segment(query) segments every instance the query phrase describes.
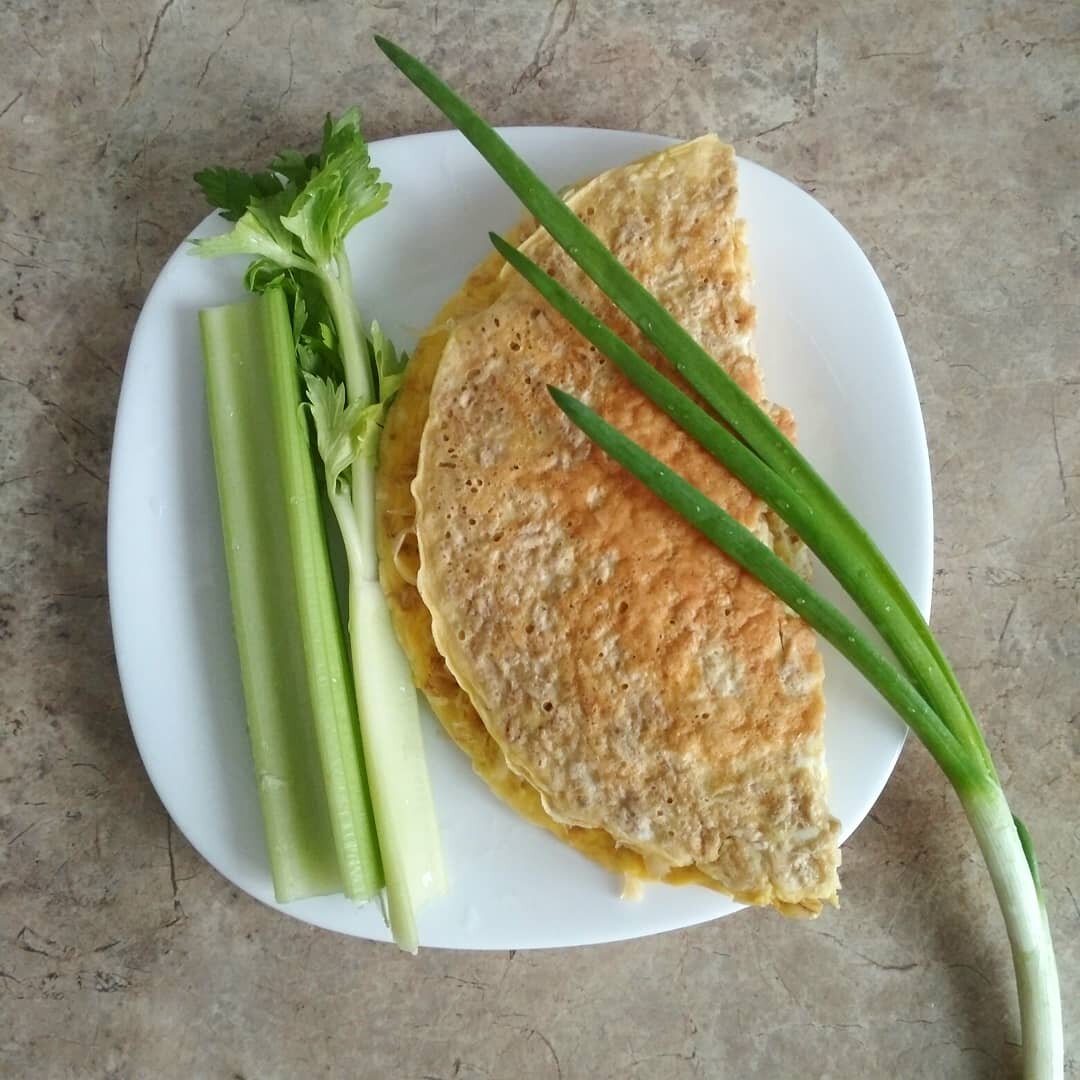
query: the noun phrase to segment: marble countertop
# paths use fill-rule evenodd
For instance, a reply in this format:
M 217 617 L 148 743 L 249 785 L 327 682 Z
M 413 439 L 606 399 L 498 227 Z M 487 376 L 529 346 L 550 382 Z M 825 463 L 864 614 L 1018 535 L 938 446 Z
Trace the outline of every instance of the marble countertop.
M 109 450 L 127 343 L 138 311 L 163 261 L 204 212 L 190 173 L 209 162 L 258 163 L 278 147 L 305 143 L 326 110 L 364 102 L 370 138 L 442 126 L 431 108 L 392 71 L 369 40 L 376 29 L 419 51 L 495 121 L 632 128 L 687 136 L 710 128 L 814 194 L 853 232 L 886 284 L 908 343 L 926 419 L 937 503 L 934 625 L 970 694 L 1014 803 L 1038 841 L 1066 1003 L 1067 1077 L 1080 1076 L 1080 340 L 1080 10 L 1071 2 L 992 3 L 973 0 L 710 4 L 697 0 L 342 2 L 338 0 L 118 0 L 114 3 L 13 2 L 0 7 L 0 966 L 0 1073 L 7 1076 L 534 1078 L 851 1077 L 997 1077 L 1017 1072 L 1018 1021 L 1007 942 L 980 857 L 947 782 L 913 739 L 875 810 L 844 848 L 843 907 L 804 924 L 756 911 L 652 939 L 567 951 L 403 954 L 294 923 L 238 893 L 192 851 L 164 814 L 141 766 L 127 725 L 112 656 L 103 555 Z

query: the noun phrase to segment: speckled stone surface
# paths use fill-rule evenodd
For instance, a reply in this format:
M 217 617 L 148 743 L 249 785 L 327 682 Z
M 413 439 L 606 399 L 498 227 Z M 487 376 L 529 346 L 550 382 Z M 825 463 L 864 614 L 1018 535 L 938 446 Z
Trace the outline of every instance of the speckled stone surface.
M 935 627 L 965 681 L 1015 802 L 1038 840 L 1066 1001 L 1067 1076 L 1080 1076 L 1080 517 L 1080 9 L 1067 2 L 597 2 L 329 2 L 168 0 L 0 1 L 0 961 L 0 1074 L 5 1076 L 543 1078 L 999 1077 L 1016 1074 L 1018 1025 L 1008 950 L 986 876 L 954 797 L 922 749 L 911 743 L 877 808 L 845 848 L 843 908 L 808 924 L 757 911 L 654 939 L 562 952 L 476 954 L 427 951 L 416 957 L 298 925 L 236 892 L 172 830 L 143 772 L 130 735 L 112 658 L 103 556 L 109 446 L 128 336 L 161 263 L 203 212 L 190 173 L 212 161 L 261 162 L 273 149 L 306 141 L 325 110 L 361 100 L 372 138 L 440 126 L 433 110 L 390 69 L 369 41 L 374 28 L 419 51 L 496 121 L 637 128 L 686 135 L 714 128 L 750 157 L 800 182 L 849 226 L 884 280 L 906 335 L 927 420 L 937 505 Z

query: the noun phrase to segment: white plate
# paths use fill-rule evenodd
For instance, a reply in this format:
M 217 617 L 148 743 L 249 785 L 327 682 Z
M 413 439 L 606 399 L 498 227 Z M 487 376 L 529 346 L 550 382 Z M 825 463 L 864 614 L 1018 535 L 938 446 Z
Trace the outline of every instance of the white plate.
M 167 263 L 147 298 L 133 335 L 122 387 L 111 466 L 108 529 L 109 592 L 117 658 L 132 729 L 151 781 L 177 826 L 206 860 L 244 891 L 274 907 L 250 757 L 230 612 L 204 395 L 196 311 L 241 297 L 244 259 L 205 261 L 190 256 L 184 243 Z M 925 437 L 911 370 L 893 310 L 871 266 L 844 228 L 805 192 L 756 164 L 741 161 L 741 213 L 747 218 L 759 313 L 758 347 L 770 395 L 794 408 L 806 452 L 867 525 L 925 611 L 929 604 L 932 550 L 931 497 Z M 497 802 L 425 709 L 426 744 L 452 887 L 450 897 L 421 914 L 421 943 L 453 948 L 518 948 L 563 946 L 629 938 L 716 919 L 738 906 L 703 888 L 649 887 L 640 902 L 620 902 L 617 880 Z M 443 300 L 488 251 L 487 231 L 506 229 L 520 213 L 515 199 L 456 131 L 379 141 L 371 152 L 394 187 L 389 207 L 355 231 L 350 246 L 361 306 L 402 345 L 410 347 Z M 826 648 L 827 741 L 833 808 L 848 835 L 867 814 L 891 773 L 904 738 L 904 728 L 843 660 Z M 561 185 L 648 153 L 669 141 L 655 135 L 586 129 L 519 128 L 504 133 L 550 184 Z M 310 899 L 280 909 L 302 920 L 359 937 L 388 939 L 376 905 L 357 908 L 340 896 Z M 192 236 L 220 231 L 220 221 L 209 217 Z

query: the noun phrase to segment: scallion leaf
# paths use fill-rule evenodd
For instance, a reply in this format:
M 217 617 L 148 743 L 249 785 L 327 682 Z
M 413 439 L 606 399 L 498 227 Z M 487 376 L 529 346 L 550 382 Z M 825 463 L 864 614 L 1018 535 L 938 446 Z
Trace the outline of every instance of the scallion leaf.
M 909 678 L 892 669 L 858 633 L 839 633 L 844 652 L 922 738 L 957 790 L 987 864 L 1007 928 L 1014 959 L 1023 1028 L 1025 1072 L 1029 1078 L 1056 1080 L 1063 1076 L 1064 1058 L 1060 993 L 1052 944 L 1030 836 L 1011 814 L 983 737 L 949 664 L 905 587 L 861 525 L 772 421 L 494 131 L 425 65 L 396 45 L 376 35 L 376 42 L 393 63 L 452 120 L 556 241 L 776 476 L 804 503 L 803 511 L 816 517 L 822 530 L 836 534 L 841 574 L 848 579 L 874 578 L 873 588 L 861 597 L 872 606 L 873 620 L 894 649 Z M 811 601 L 809 585 L 780 571 L 725 522 L 726 515 L 682 480 L 575 400 L 553 388 L 556 401 L 583 430 L 735 558 L 754 564 L 766 586 L 795 600 L 797 610 L 830 641 L 844 628 L 823 600 Z M 689 431 L 696 425 L 710 449 L 727 464 L 740 457 L 730 449 L 738 440 L 725 440 L 670 395 L 643 377 L 639 385 Z M 631 356 L 593 326 L 594 339 L 627 371 L 643 375 Z M 762 489 L 771 489 L 779 510 L 795 502 L 765 474 L 754 470 Z M 879 595 L 890 601 L 877 611 Z
M 625 313 L 747 445 L 799 492 L 811 500 L 825 527 L 844 536 L 846 544 L 861 551 L 861 557 L 898 616 L 911 628 L 898 643 L 898 656 L 909 675 L 954 733 L 982 758 L 987 768 L 994 768 L 957 681 L 912 598 L 872 540 L 819 475 L 767 415 L 626 268 L 622 266 L 603 243 L 529 167 L 496 132 L 423 63 L 392 42 L 376 34 L 375 43 L 404 74 L 459 128 L 545 229 L 599 287 Z

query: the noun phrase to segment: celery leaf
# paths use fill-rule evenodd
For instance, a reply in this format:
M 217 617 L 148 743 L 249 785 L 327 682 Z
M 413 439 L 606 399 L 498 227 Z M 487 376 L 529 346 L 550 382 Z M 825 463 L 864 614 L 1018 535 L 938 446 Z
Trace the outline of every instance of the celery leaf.
M 310 266 L 308 261 L 294 251 L 293 237 L 282 226 L 281 218 L 274 212 L 272 201 L 256 197 L 250 204 L 247 211 L 238 219 L 230 232 L 220 235 L 191 241 L 197 254 L 208 257 L 227 255 L 250 255 L 285 268 Z M 259 272 L 269 269 L 264 265 Z
M 346 403 L 346 392 L 344 384 L 305 372 L 308 404 L 315 426 L 318 450 L 326 469 L 328 489 L 333 492 L 341 491 L 347 482 L 343 474 L 358 460 L 375 461 L 387 407 L 402 378 L 401 374 L 390 376 L 391 394 L 385 400 L 365 405 L 359 402 Z
M 339 256 L 346 235 L 356 224 L 385 207 L 391 186 L 379 180 L 380 170 L 371 164 L 369 151 L 360 129 L 358 111 L 349 109 L 337 122 L 327 119 L 319 165 L 313 170 L 281 223 L 299 240 L 303 249 L 317 265 L 326 266 Z
M 211 206 L 219 209 L 226 220 L 238 221 L 254 198 L 271 195 L 282 190 L 281 180 L 273 173 L 280 172 L 286 175 L 285 170 L 278 168 L 276 162 L 273 171 L 266 171 L 249 174 L 237 169 L 220 166 L 209 167 L 196 173 L 194 177 Z

